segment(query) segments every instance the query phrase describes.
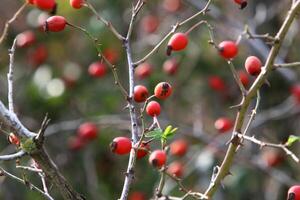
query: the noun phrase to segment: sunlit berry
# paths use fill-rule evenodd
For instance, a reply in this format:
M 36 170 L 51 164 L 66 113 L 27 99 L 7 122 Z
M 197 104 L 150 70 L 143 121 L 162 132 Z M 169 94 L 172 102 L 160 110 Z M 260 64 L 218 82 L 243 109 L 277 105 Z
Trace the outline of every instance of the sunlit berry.
M 59 32 L 63 30 L 64 30 L 65 27 L 67 23 L 64 17 L 60 16 L 51 16 L 53 17 L 49 17 L 46 21 L 44 25 L 44 29 L 47 33 L 47 31 L 54 32 Z
M 184 156 L 186 153 L 188 149 L 188 144 L 186 140 L 182 139 L 180 139 L 173 141 L 170 145 L 170 153 L 171 155 L 180 156 Z
M 148 103 L 146 107 L 146 112 L 149 116 L 156 117 L 154 116 L 159 116 L 161 111 L 160 105 L 159 103 L 155 101 L 152 101 Z
M 233 127 L 233 123 L 231 119 L 224 117 L 222 117 L 216 120 L 214 126 L 215 124 L 215 128 L 221 133 L 224 133 L 232 129 Z
M 147 97 L 148 99 L 149 94 L 148 90 L 145 86 L 141 85 L 136 85 L 134 88 L 134 100 L 139 103 L 142 102 L 146 101 Z
M 154 95 L 159 99 L 163 99 L 161 100 L 168 98 L 172 93 L 172 88 L 170 84 L 166 82 L 159 82 L 161 83 L 157 84 L 154 90 Z
M 231 41 L 225 41 L 221 42 L 218 46 L 219 54 L 226 59 L 231 59 L 235 57 L 238 53 L 238 48 L 235 42 Z
M 253 76 L 256 76 L 260 74 L 261 70 L 262 63 L 261 63 L 260 59 L 255 56 L 251 56 L 247 57 L 247 58 L 245 62 L 245 68 L 248 73 Z
M 167 159 L 167 155 L 166 155 L 165 151 L 161 150 L 156 150 L 152 152 L 149 157 L 149 163 L 155 167 L 160 168 L 164 165 L 165 165 Z
M 129 138 L 125 137 L 116 137 L 116 139 L 115 137 L 110 145 L 111 150 L 112 152 L 120 155 L 124 155 L 130 153 L 132 146 L 131 140 Z
M 88 69 L 88 74 L 89 72 L 90 76 L 98 78 L 103 77 L 106 73 L 106 66 L 103 62 L 97 61 L 99 62 L 95 62 L 90 65 Z
M 167 50 L 167 55 L 171 55 L 171 52 L 174 51 L 179 51 L 185 49 L 188 44 L 188 38 L 186 34 L 184 33 L 175 33 L 170 39 L 168 43 Z

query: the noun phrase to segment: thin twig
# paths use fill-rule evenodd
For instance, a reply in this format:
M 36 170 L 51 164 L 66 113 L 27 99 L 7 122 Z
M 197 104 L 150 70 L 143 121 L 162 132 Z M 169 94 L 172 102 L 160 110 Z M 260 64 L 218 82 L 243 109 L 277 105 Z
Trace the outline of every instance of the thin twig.
M 23 151 L 21 150 L 18 152 L 13 154 L 7 155 L 1 155 L 0 158 L 1 161 L 5 161 L 14 160 L 22 157 L 26 155 L 27 154 Z
M 12 18 L 5 23 L 5 25 L 4 29 L 0 38 L 0 46 L 6 37 L 8 33 L 8 30 L 10 26 L 10 24 L 14 22 L 23 11 L 26 7 L 28 4 L 28 3 L 26 0 L 25 2 L 16 12 Z
M 9 108 L 10 112 L 14 112 L 14 102 L 13 97 L 14 83 L 13 79 L 14 67 L 14 58 L 16 47 L 17 38 L 15 38 L 12 46 L 10 50 L 9 48 L 9 55 L 10 59 L 9 66 L 9 71 L 7 75 L 8 87 L 8 100 Z
M 295 67 L 299 67 L 300 66 L 300 62 L 294 62 L 290 63 L 286 63 L 278 64 L 274 64 L 274 68 L 284 68 Z
M 227 62 L 229 66 L 235 80 L 238 86 L 241 91 L 241 92 L 244 97 L 247 93 L 247 91 L 241 81 L 236 70 L 235 71 L 235 67 L 234 64 L 231 62 L 233 61 L 228 60 Z
M 16 168 L 18 168 L 33 172 L 39 173 L 44 172 L 40 169 L 39 169 L 32 167 L 17 165 L 16 164 Z

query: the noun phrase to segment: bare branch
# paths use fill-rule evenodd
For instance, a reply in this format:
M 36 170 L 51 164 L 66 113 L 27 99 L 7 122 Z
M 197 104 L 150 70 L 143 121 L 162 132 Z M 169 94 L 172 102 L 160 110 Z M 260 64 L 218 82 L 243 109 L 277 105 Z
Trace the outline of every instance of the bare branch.
M 278 64 L 274 64 L 274 68 L 284 68 L 295 67 L 299 67 L 300 66 L 300 62 L 294 62 L 290 63 L 286 63 Z
M 14 63 L 14 57 L 16 46 L 17 38 L 15 38 L 12 46 L 10 50 L 9 48 L 9 54 L 10 60 L 9 67 L 9 71 L 7 75 L 8 87 L 8 100 L 9 108 L 10 112 L 14 112 L 14 108 L 13 93 L 13 88 L 14 83 L 13 81 Z
M 1 155 L 0 158 L 1 161 L 5 161 L 14 160 L 22 157 L 26 155 L 26 154 L 25 152 L 21 150 L 21 151 L 18 152 L 13 154 L 7 155 Z
M 41 169 L 39 169 L 31 167 L 26 166 L 16 165 L 16 168 L 18 168 L 26 170 L 32 172 L 40 173 L 43 172 Z

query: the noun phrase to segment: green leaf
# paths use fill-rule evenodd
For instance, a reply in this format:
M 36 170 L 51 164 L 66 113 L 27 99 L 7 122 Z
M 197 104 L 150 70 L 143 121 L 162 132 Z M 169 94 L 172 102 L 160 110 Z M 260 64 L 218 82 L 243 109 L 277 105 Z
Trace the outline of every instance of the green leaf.
M 300 137 L 299 136 L 291 135 L 290 135 L 286 143 L 285 144 L 285 145 L 290 146 L 294 143 L 300 141 Z
M 146 137 L 150 138 L 154 138 L 157 139 L 162 137 L 163 133 L 161 129 L 157 128 L 158 129 L 155 129 L 152 131 L 146 133 L 145 136 Z
M 168 126 L 167 127 L 164 132 L 163 137 L 164 139 L 168 139 L 166 138 L 173 136 L 178 129 L 179 128 L 174 128 L 170 125 Z

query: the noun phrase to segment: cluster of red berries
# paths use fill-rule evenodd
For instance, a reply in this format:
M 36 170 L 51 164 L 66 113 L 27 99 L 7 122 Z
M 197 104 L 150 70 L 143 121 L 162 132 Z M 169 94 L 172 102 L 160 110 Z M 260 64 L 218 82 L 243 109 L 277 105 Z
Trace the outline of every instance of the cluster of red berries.
M 69 148 L 73 150 L 78 150 L 82 148 L 91 141 L 96 139 L 99 131 L 98 127 L 93 123 L 91 122 L 87 122 L 82 124 L 81 124 L 77 130 L 77 136 L 75 137 L 70 138 L 69 144 Z

